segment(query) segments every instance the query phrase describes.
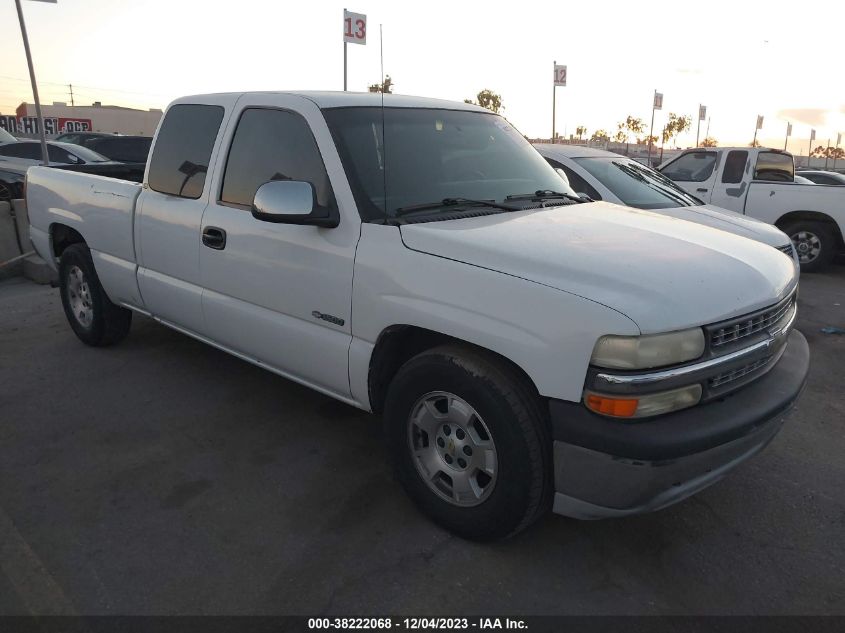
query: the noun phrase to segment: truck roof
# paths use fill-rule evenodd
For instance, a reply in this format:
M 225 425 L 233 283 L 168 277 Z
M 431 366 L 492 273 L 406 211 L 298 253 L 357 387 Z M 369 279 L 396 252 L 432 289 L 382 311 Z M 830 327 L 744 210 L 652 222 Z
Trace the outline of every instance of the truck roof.
M 330 91 L 250 91 L 244 92 L 220 93 L 184 96 L 174 102 L 184 103 L 193 100 L 201 100 L 205 98 L 226 96 L 235 97 L 254 95 L 288 95 L 299 96 L 310 100 L 321 108 L 352 107 L 380 107 L 382 103 L 382 93 Z M 490 111 L 476 105 L 447 100 L 415 96 L 391 94 L 384 94 L 384 107 L 429 108 L 488 112 Z

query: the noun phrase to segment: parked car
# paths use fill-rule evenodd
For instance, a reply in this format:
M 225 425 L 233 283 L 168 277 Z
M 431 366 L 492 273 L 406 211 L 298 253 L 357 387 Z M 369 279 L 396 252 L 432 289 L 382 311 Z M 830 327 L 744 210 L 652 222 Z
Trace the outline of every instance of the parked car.
M 807 178 L 805 178 L 798 174 L 797 173 L 794 177 L 793 182 L 800 184 L 817 184 L 811 180 Z
M 109 162 L 108 158 L 86 148 L 72 144 L 53 141 L 47 141 L 49 159 L 51 163 L 79 165 L 77 164 L 102 163 Z M 26 165 L 38 165 L 42 163 L 42 149 L 40 141 L 34 140 L 20 140 L 0 145 L 0 166 L 5 162 Z
M 64 133 L 58 136 L 53 140 L 57 142 L 62 142 L 75 144 L 85 146 L 88 141 L 104 138 L 110 138 L 116 135 L 113 134 L 98 132 L 71 132 L 67 133 Z
M 437 522 L 463 537 L 485 539 L 508 536 L 525 528 L 548 510 L 579 518 L 615 517 L 663 508 L 701 490 L 762 449 L 779 431 L 807 376 L 810 350 L 795 326 L 798 271 L 793 261 L 767 245 L 711 227 L 562 193 L 560 177 L 505 118 L 469 104 L 385 94 L 273 92 L 183 97 L 169 106 L 155 137 L 144 185 L 36 166 L 28 170 L 26 194 L 33 246 L 59 273 L 61 298 L 70 327 L 86 345 L 112 345 L 127 335 L 134 311 L 350 405 L 382 415 L 387 446 L 401 484 L 418 505 Z
M 17 139 L 3 128 L 0 128 L 0 144 L 8 143 L 13 142 L 17 142 Z
M 573 145 L 539 143 L 534 146 L 553 168 L 562 170 L 569 184 L 576 192 L 585 194 L 594 200 L 602 200 L 645 210 L 714 227 L 768 244 L 797 259 L 790 238 L 774 226 L 732 211 L 705 204 L 699 199 L 678 186 L 664 175 L 633 159 L 608 151 Z
M 145 164 L 128 164 L 112 162 L 101 162 L 99 163 L 75 164 L 64 164 L 52 163 L 48 166 L 53 169 L 95 174 L 128 181 L 140 183 L 143 179 Z M 0 162 L 0 201 L 23 198 L 24 182 L 30 165 L 4 162 Z
M 684 151 L 660 166 L 659 170 L 685 190 L 709 203 L 773 224 L 789 235 L 797 251 L 802 271 L 811 272 L 818 270 L 831 261 L 843 248 L 843 233 L 845 229 L 845 196 L 836 188 L 795 183 L 793 157 L 789 153 L 773 149 L 737 147 L 733 148 L 702 148 Z
M 130 163 L 145 163 L 148 157 L 153 137 L 120 135 L 103 138 L 92 139 L 84 142 L 84 146 L 106 157 L 111 160 Z
M 0 202 L 9 202 L 14 199 L 21 199 L 23 196 L 23 188 L 25 177 L 25 169 L 10 168 L 0 165 Z
M 106 157 L 111 160 L 130 163 L 141 163 L 146 162 L 153 137 L 86 132 L 68 133 L 59 136 L 54 140 L 77 144 L 90 149 Z
M 807 179 L 816 184 L 826 185 L 845 186 L 845 175 L 837 172 L 818 170 L 801 170 L 796 173 L 796 178 L 801 177 Z

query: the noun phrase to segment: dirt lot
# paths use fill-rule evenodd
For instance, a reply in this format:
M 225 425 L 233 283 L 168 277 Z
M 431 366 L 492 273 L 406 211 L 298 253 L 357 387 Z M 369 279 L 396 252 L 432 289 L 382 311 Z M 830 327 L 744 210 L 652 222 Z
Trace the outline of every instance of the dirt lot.
M 57 291 L 16 279 L 0 283 L 0 614 L 465 614 L 845 614 L 845 335 L 822 334 L 823 326 L 845 327 L 845 266 L 802 278 L 799 326 L 810 342 L 814 359 L 808 388 L 789 422 L 767 450 L 719 484 L 677 506 L 646 516 L 600 522 L 581 522 L 552 516 L 514 540 L 492 545 L 468 544 L 436 528 L 416 511 L 390 475 L 378 420 L 137 316 L 128 339 L 115 349 L 91 349 L 78 342 L 65 322 Z

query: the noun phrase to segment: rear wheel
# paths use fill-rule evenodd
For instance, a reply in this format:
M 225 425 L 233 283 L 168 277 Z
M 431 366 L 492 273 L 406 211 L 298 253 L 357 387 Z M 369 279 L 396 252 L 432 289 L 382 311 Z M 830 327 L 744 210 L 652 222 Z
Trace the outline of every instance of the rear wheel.
M 829 264 L 836 254 L 838 243 L 835 232 L 828 223 L 814 221 L 798 221 L 785 226 L 783 230 L 790 237 L 797 253 L 802 272 L 815 272 Z
M 61 296 L 65 314 L 74 333 L 85 343 L 92 346 L 104 346 L 114 344 L 126 336 L 130 328 L 132 314 L 130 310 L 117 306 L 110 301 L 99 281 L 87 246 L 83 244 L 73 244 L 64 251 L 60 259 L 59 274 Z
M 410 360 L 400 370 L 389 387 L 384 416 L 388 441 L 399 481 L 421 510 L 442 526 L 466 539 L 487 540 L 505 537 L 525 529 L 550 507 L 552 492 L 552 461 L 547 419 L 540 406 L 539 398 L 517 373 L 494 356 L 471 349 L 449 346 L 426 351 Z

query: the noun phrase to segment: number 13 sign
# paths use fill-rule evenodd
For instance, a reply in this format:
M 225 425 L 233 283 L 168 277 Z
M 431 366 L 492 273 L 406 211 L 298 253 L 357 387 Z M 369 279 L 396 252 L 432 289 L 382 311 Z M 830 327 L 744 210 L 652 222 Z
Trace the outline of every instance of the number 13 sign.
M 554 86 L 566 86 L 567 74 L 567 65 L 554 65 Z
M 347 11 L 344 8 L 344 35 L 343 39 L 345 43 L 361 44 L 366 45 L 366 15 Z

